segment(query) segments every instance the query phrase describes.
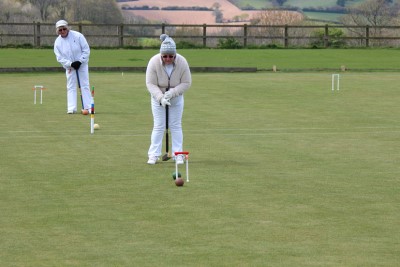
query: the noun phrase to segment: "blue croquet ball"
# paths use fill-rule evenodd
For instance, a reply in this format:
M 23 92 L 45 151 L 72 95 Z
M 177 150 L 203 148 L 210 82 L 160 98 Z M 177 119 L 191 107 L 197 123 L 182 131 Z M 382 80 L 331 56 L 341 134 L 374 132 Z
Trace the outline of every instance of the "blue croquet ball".
M 172 176 L 175 181 L 176 178 L 176 172 L 173 172 Z M 178 172 L 178 177 L 182 177 L 180 172 Z

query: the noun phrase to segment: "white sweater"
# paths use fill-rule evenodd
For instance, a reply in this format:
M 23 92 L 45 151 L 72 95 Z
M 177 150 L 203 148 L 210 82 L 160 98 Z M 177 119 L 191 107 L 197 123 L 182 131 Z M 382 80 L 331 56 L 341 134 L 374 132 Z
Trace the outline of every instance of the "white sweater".
M 169 84 L 170 86 L 169 92 L 171 90 L 173 97 L 181 95 L 190 88 L 192 80 L 191 79 L 191 74 L 189 66 L 186 60 L 182 55 L 176 54 L 174 65 L 171 75 L 169 77 L 161 58 L 161 54 L 157 54 L 150 59 L 146 71 L 146 85 L 148 90 L 152 96 L 159 102 L 160 102 Z

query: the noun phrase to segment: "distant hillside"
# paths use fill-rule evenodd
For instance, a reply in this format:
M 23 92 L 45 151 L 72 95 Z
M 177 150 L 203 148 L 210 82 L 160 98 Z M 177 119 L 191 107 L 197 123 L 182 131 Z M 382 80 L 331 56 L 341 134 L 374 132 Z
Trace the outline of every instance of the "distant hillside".
M 288 0 L 284 2 L 284 7 L 294 7 L 302 9 L 305 8 L 316 8 L 314 9 L 323 8 L 333 8 L 337 6 L 337 0 Z M 248 8 L 252 7 L 257 9 L 268 8 L 274 8 L 273 1 L 271 0 L 229 0 L 234 4 L 240 8 Z M 367 1 L 368 0 L 346 0 L 345 2 L 347 7 Z
M 273 5 L 273 0 L 204 0 L 200 1 L 196 0 L 130 0 L 116 0 L 119 6 L 124 14 L 130 14 L 154 22 L 160 22 L 174 24 L 213 24 L 222 22 L 225 23 L 247 23 L 266 9 L 276 9 L 277 7 Z M 327 21 L 338 21 L 338 19 L 344 12 L 344 7 L 337 6 L 337 0 L 287 0 L 284 4 L 282 8 L 288 9 L 294 12 L 302 12 L 307 18 L 316 20 Z M 362 3 L 368 0 L 347 0 L 345 6 L 349 6 Z
M 140 16 L 148 20 L 158 22 L 163 22 L 173 24 L 214 24 L 218 21 L 216 15 L 219 12 L 221 16 L 220 22 L 230 23 L 237 22 L 247 22 L 262 11 L 256 10 L 242 10 L 227 0 L 204 0 L 200 1 L 196 0 L 170 0 L 166 1 L 162 0 L 137 0 L 133 1 L 117 2 L 123 13 L 132 14 L 136 16 Z M 205 7 L 210 9 L 212 11 L 171 10 L 170 7 Z M 168 8 L 168 11 L 163 9 Z

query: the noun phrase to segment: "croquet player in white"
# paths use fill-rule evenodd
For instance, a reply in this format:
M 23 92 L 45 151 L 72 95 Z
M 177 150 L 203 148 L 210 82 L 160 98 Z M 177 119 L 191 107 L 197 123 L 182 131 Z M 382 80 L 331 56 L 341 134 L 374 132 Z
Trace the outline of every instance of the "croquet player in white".
M 57 60 L 63 67 L 66 71 L 67 85 L 67 113 L 72 114 L 77 112 L 77 72 L 79 72 L 79 77 L 81 88 L 83 104 L 81 103 L 84 109 L 90 110 L 91 104 L 91 96 L 89 80 L 89 75 L 88 64 L 90 52 L 90 48 L 83 34 L 76 31 L 71 30 L 68 25 L 67 21 L 63 20 L 59 20 L 56 24 L 56 32 L 58 36 L 55 41 L 54 46 L 54 51 Z
M 166 34 L 162 34 L 160 38 L 162 42 L 159 53 L 153 56 L 148 63 L 146 73 L 146 86 L 151 95 L 151 107 L 153 118 L 153 128 L 151 136 L 151 144 L 148 151 L 148 164 L 155 164 L 162 153 L 162 142 L 166 125 L 166 106 L 168 106 L 168 126 L 170 130 L 172 139 L 172 153 L 183 151 L 183 141 L 182 118 L 184 107 L 184 92 L 190 88 L 192 82 L 190 69 L 187 60 L 181 55 L 176 53 L 176 46 L 174 40 Z M 183 164 L 183 157 L 181 155 L 175 159 L 178 164 Z

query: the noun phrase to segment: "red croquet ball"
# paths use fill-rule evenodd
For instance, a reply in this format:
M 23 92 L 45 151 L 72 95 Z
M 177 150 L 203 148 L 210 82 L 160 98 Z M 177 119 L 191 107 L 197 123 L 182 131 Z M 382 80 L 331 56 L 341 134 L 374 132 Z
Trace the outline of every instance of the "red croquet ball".
M 183 186 L 184 184 L 184 180 L 183 179 L 178 177 L 175 181 L 176 186 Z
M 88 115 L 89 113 L 89 111 L 85 109 L 83 109 L 82 112 L 83 115 Z

